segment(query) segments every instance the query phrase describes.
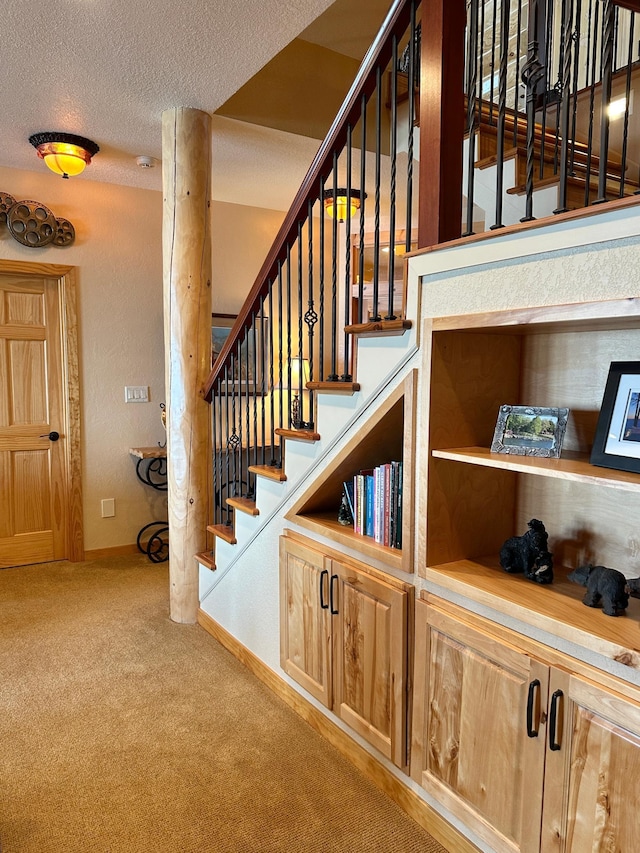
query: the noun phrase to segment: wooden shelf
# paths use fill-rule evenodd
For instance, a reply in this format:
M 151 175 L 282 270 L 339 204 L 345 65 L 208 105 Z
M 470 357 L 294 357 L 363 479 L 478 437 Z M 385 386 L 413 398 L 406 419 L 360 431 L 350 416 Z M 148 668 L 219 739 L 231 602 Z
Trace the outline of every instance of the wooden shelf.
M 592 484 L 630 491 L 640 492 L 640 475 L 590 465 L 588 454 L 569 451 L 564 451 L 560 459 L 551 459 L 492 453 L 489 448 L 479 447 L 461 448 L 432 450 L 432 457 L 458 462 L 516 472 Z
M 567 580 L 568 568 L 554 567 L 554 584 L 539 585 L 526 579 L 523 575 L 506 574 L 500 567 L 498 557 L 463 560 L 427 568 L 426 580 L 499 612 L 632 668 L 640 671 L 640 599 L 631 598 L 625 616 L 615 617 L 606 616 L 599 608 L 590 608 L 582 603 L 584 588 Z
M 379 544 L 371 536 L 365 536 L 355 533 L 352 526 L 341 525 L 337 520 L 335 512 L 321 512 L 308 515 L 300 514 L 295 517 L 296 522 L 308 530 L 325 536 L 335 542 L 356 549 L 362 554 L 381 561 L 394 569 L 403 570 L 403 553 L 401 549 L 395 549 Z

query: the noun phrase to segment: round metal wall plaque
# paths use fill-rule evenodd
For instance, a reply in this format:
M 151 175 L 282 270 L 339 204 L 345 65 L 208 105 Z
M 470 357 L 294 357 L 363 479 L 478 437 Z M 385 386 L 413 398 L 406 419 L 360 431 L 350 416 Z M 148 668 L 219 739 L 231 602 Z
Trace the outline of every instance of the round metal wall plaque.
M 53 242 L 57 232 L 57 225 L 55 216 L 47 207 L 36 201 L 24 200 L 15 203 L 8 212 L 7 224 L 12 235 L 17 241 L 28 247 L 41 247 Z
M 56 232 L 53 241 L 54 245 L 59 246 L 66 246 L 71 244 L 75 238 L 75 229 L 71 222 L 63 218 L 58 217 L 56 220 Z
M 15 198 L 8 193 L 0 192 L 0 222 L 7 222 L 7 217 L 9 209 L 15 204 Z

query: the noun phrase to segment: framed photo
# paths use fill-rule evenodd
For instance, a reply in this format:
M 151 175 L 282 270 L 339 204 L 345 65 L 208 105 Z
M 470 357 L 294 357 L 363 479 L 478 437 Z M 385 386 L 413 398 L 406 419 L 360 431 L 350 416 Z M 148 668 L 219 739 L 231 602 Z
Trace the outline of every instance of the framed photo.
M 640 473 L 640 362 L 611 362 L 599 416 L 590 460 L 593 465 L 626 471 Z
M 250 329 L 240 348 L 239 354 L 236 356 L 233 380 L 226 383 L 222 388 L 222 393 L 247 393 L 261 395 L 266 393 L 266 381 L 270 339 L 268 317 L 261 317 L 255 319 L 255 333 Z M 212 367 L 220 353 L 236 320 L 237 315 L 213 313 L 211 330 L 212 352 Z
M 566 429 L 569 412 L 569 408 L 553 408 L 501 405 L 490 451 L 504 454 L 550 458 L 559 458 Z

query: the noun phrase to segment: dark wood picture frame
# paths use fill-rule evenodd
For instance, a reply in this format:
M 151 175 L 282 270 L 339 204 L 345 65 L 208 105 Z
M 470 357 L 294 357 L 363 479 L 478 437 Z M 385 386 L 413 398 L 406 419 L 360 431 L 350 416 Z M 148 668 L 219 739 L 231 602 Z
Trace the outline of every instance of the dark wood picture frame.
M 611 362 L 597 424 L 590 460 L 593 465 L 640 474 L 640 361 L 632 362 Z

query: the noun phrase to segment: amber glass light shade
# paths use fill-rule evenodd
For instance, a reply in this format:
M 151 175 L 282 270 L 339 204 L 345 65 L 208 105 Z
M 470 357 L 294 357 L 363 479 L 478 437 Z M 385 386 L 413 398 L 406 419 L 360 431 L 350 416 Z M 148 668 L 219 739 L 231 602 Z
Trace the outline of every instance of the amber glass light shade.
M 351 219 L 361 206 L 361 194 L 359 190 L 354 189 L 338 188 L 335 193 L 332 189 L 326 190 L 323 195 L 324 205 L 327 215 L 331 218 L 336 218 L 339 222 L 344 222 L 347 217 L 347 210 L 349 209 Z
M 72 134 L 56 133 L 39 133 L 30 137 L 29 142 L 36 148 L 38 155 L 54 173 L 60 175 L 64 178 L 79 175 L 91 161 L 92 157 L 99 151 L 99 147 L 92 141 Z

